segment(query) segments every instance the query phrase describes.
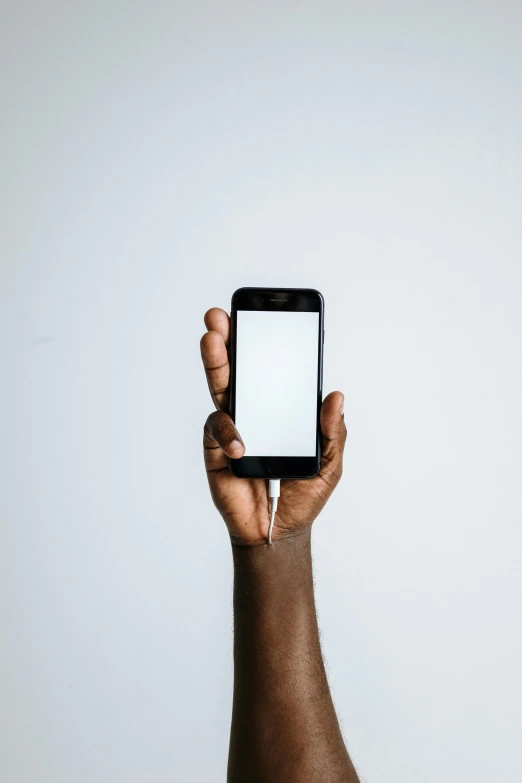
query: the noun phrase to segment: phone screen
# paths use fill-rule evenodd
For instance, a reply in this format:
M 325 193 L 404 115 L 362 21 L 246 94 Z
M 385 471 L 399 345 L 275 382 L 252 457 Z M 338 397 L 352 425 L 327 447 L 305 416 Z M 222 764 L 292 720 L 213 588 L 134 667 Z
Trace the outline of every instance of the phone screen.
M 319 312 L 283 312 L 248 310 L 237 310 L 236 363 L 236 390 L 235 423 L 245 445 L 245 456 L 272 457 L 316 456 L 317 432 L 319 322 Z

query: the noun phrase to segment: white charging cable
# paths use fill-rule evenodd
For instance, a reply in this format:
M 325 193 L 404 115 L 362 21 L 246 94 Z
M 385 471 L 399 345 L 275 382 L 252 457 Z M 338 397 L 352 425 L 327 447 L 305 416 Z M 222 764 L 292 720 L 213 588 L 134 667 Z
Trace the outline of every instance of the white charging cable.
M 269 479 L 268 494 L 270 502 L 270 520 L 268 532 L 268 545 L 272 546 L 272 534 L 278 502 L 280 495 L 280 479 Z

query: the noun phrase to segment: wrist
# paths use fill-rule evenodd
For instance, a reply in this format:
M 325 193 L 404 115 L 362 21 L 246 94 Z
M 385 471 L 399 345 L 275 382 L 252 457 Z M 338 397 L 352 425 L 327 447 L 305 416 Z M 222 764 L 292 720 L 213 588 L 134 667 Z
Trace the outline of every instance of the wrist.
M 240 537 L 229 530 L 231 545 L 233 550 L 237 549 L 242 550 L 265 549 L 271 550 L 277 546 L 280 550 L 282 545 L 303 540 L 310 539 L 312 523 L 304 524 L 299 527 L 286 529 L 276 522 L 275 530 L 272 537 L 272 545 L 268 546 L 268 534 L 259 537 L 249 539 Z M 289 547 L 283 551 L 291 551 L 293 547 Z
M 231 537 L 232 550 L 235 570 L 275 574 L 279 571 L 286 571 L 290 573 L 297 568 L 305 567 L 311 564 L 311 525 L 289 532 L 282 537 L 275 539 L 270 547 L 265 540 L 261 543 L 255 544 L 247 544 L 239 543 Z

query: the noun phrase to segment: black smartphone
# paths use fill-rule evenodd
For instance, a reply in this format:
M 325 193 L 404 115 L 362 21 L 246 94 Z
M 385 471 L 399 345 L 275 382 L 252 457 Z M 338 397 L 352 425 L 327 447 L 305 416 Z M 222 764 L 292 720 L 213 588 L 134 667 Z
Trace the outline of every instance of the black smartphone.
M 324 328 L 324 299 L 316 289 L 240 288 L 232 295 L 231 312 L 231 387 L 230 412 L 245 445 L 245 456 L 229 462 L 234 476 L 248 478 L 306 479 L 317 475 L 320 465 L 320 409 L 322 401 L 322 379 Z

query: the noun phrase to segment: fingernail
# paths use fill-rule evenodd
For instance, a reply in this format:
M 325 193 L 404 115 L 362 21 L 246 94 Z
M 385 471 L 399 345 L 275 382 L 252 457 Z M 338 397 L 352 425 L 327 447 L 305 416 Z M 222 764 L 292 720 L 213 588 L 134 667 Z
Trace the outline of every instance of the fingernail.
M 344 409 L 345 401 L 343 396 L 343 399 L 341 403 L 340 410 L 340 415 L 343 416 L 344 414 Z
M 236 451 L 241 450 L 243 449 L 243 445 L 239 440 L 235 439 L 230 443 L 229 448 L 229 450 L 232 452 Z

